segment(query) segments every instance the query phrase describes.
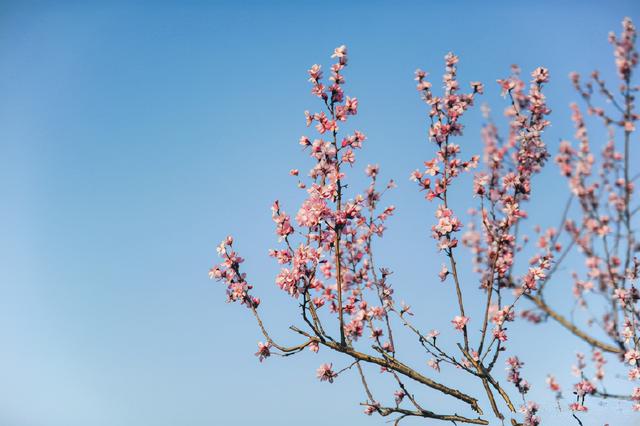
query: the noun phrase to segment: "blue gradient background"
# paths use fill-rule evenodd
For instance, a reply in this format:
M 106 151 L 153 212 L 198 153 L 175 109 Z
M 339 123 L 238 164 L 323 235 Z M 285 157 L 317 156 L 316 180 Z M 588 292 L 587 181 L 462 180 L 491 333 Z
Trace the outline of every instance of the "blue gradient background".
M 206 279 L 219 241 L 230 232 L 235 236 L 250 278 L 264 302 L 265 319 L 279 341 L 296 341 L 286 328 L 297 315 L 295 304 L 272 283 L 277 267 L 266 252 L 277 244 L 268 207 L 278 197 L 287 211 L 294 214 L 302 195 L 286 171 L 311 166 L 296 141 L 305 131 L 303 110 L 320 108 L 309 92 L 305 71 L 314 62 L 326 64 L 335 45 L 348 44 L 350 52 L 346 91 L 362 103 L 354 124 L 369 136 L 351 180 L 352 188 L 363 188 L 362 171 L 368 162 L 381 164 L 383 177 L 394 177 L 400 186 L 386 198 L 398 208 L 383 244 L 378 244 L 378 263 L 391 268 L 398 298 L 411 301 L 421 327 L 448 330 L 456 308 L 448 303 L 452 289 L 434 279 L 441 262 L 427 233 L 433 210 L 407 179 L 410 172 L 433 154 L 426 140 L 425 108 L 414 89 L 413 72 L 418 66 L 430 71 L 437 87 L 447 50 L 460 54 L 460 81 L 480 80 L 487 84 L 485 97 L 499 117 L 505 104 L 494 80 L 508 75 L 510 63 L 519 63 L 526 73 L 540 64 L 551 69 L 552 80 L 546 92 L 554 114 L 546 138 L 554 151 L 560 138 L 573 137 L 568 103 L 577 99 L 566 76 L 572 69 L 586 73 L 597 67 L 610 82 L 615 76 L 607 33 L 619 29 L 623 15 L 640 20 L 640 5 L 632 1 L 432 2 L 9 2 L 0 3 L 0 319 L 0 426 L 149 426 L 385 424 L 380 417 L 366 418 L 357 403 L 365 399 L 355 376 L 344 376 L 331 385 L 315 380 L 315 369 L 322 362 L 345 363 L 324 351 L 259 364 L 253 354 L 261 337 L 248 311 L 224 303 L 223 287 Z M 521 324 L 519 337 L 512 335 L 511 347 L 526 363 L 524 374 L 533 383 L 532 398 L 543 403 L 543 425 L 572 424 L 565 408 L 559 413 L 544 386 L 544 376 L 553 372 L 567 390 L 575 349 L 589 351 L 556 326 L 537 328 Z M 537 180 L 531 220 L 554 226 L 568 191 L 552 164 Z M 640 416 L 622 410 L 623 403 L 593 404 L 584 425 L 640 425 Z M 480 151 L 478 107 L 467 115 L 467 132 L 460 142 L 466 153 Z M 469 414 L 463 405 L 429 392 L 419 394 L 426 409 Z M 474 277 L 467 268 L 463 273 L 472 319 L 481 302 Z M 444 370 L 441 380 L 481 396 L 478 385 Z M 556 279 L 557 306 L 571 308 L 570 283 Z M 433 377 L 412 341 L 398 351 Z M 469 181 L 460 183 L 454 205 L 461 211 L 469 207 Z M 592 127 L 593 143 L 599 146 L 606 136 L 601 127 Z M 378 396 L 388 398 L 394 389 L 384 385 Z

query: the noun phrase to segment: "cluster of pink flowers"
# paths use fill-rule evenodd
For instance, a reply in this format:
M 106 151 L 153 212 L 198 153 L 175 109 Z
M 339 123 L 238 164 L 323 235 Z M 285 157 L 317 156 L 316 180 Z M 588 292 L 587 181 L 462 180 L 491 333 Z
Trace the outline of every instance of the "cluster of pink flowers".
M 458 231 L 462 228 L 462 223 L 458 218 L 454 216 L 452 210 L 447 208 L 443 205 L 439 205 L 436 213 L 436 217 L 438 221 L 432 228 L 434 238 L 439 241 L 438 248 L 441 250 L 456 247 L 458 242 L 455 238 L 452 237 L 452 234 Z
M 523 209 L 523 202 L 529 199 L 531 188 L 531 179 L 534 174 L 540 171 L 549 155 L 545 145 L 541 138 L 544 130 L 549 124 L 545 117 L 550 111 L 546 105 L 542 87 L 549 79 L 549 72 L 541 66 L 533 71 L 531 85 L 528 93 L 524 93 L 525 83 L 519 78 L 520 70 L 514 65 L 511 77 L 497 81 L 503 90 L 503 95 L 511 97 L 511 105 L 505 111 L 505 115 L 511 119 L 509 138 L 505 143 L 499 136 L 497 128 L 490 120 L 488 110 L 485 110 L 485 116 L 489 121 L 482 133 L 485 147 L 484 152 L 484 162 L 488 171 L 476 174 L 474 181 L 474 194 L 480 198 L 482 208 L 479 213 L 483 227 L 482 237 L 476 231 L 465 237 L 465 245 L 472 249 L 476 257 L 476 264 L 485 264 L 484 272 L 493 271 L 500 278 L 505 278 L 510 275 L 515 255 L 516 245 L 515 225 L 523 218 L 527 218 L 527 214 Z M 542 278 L 538 273 L 541 268 L 533 268 L 522 278 L 523 290 L 528 291 L 535 289 L 535 282 Z M 484 280 L 492 279 L 485 275 Z
M 506 360 L 507 370 L 507 381 L 513 383 L 520 393 L 524 395 L 530 390 L 530 385 L 525 379 L 521 377 L 520 372 L 521 368 L 523 367 L 524 363 L 519 360 L 517 356 L 510 357 Z
M 427 73 L 421 70 L 416 71 L 417 88 L 421 93 L 424 100 L 430 107 L 429 115 L 430 119 L 429 137 L 438 147 L 435 158 L 424 163 L 426 169 L 422 172 L 416 169 L 411 175 L 411 179 L 419 184 L 421 189 L 427 191 L 426 198 L 430 200 L 437 198 L 443 200 L 446 205 L 445 193 L 453 178 L 457 177 L 460 173 L 477 167 L 479 157 L 473 156 L 469 161 L 463 161 L 458 158 L 460 146 L 449 142 L 449 137 L 462 135 L 463 127 L 460 120 L 466 111 L 472 106 L 476 94 L 483 94 L 483 84 L 476 82 L 471 83 L 472 92 L 467 94 L 459 94 L 459 84 L 456 78 L 458 57 L 451 53 L 445 56 L 446 71 L 443 77 L 444 87 L 444 93 L 442 97 L 434 96 L 431 89 L 431 83 L 426 80 Z M 436 179 L 432 184 L 431 177 Z
M 630 78 L 632 71 L 638 64 L 639 56 L 635 46 L 636 36 L 636 29 L 631 19 L 627 17 L 622 22 L 623 30 L 620 36 L 618 38 L 612 31 L 609 35 L 609 41 L 614 47 L 615 60 L 619 75 L 621 79 L 626 81 Z
M 233 238 L 229 236 L 218 245 L 217 250 L 218 255 L 223 258 L 223 262 L 210 269 L 209 273 L 209 277 L 218 281 L 224 282 L 227 286 L 227 302 L 239 302 L 253 309 L 257 308 L 260 303 L 259 299 L 249 295 L 249 291 L 253 288 L 245 281 L 246 275 L 239 272 L 239 265 L 245 260 L 235 253 L 232 248 L 233 242 Z
M 576 401 L 570 404 L 569 405 L 569 409 L 573 412 L 587 412 L 588 408 L 585 404 L 586 396 L 595 394 L 597 389 L 595 385 L 590 381 L 583 378 L 582 380 L 574 385 L 574 392 L 573 392 L 576 396 Z M 579 363 L 583 362 L 579 356 L 578 355 Z
M 588 380 L 584 379 L 578 383 L 574 386 L 574 390 L 575 394 L 581 397 L 595 393 L 596 389 L 596 387 Z
M 511 322 L 515 320 L 515 312 L 511 305 L 506 306 L 502 308 L 498 308 L 498 305 L 492 305 L 490 312 L 492 312 L 491 320 L 494 325 L 493 334 L 494 338 L 501 342 L 504 342 L 508 340 L 506 332 L 505 323 L 507 322 Z
M 474 178 L 474 194 L 480 198 L 480 210 L 470 210 L 471 215 L 480 217 L 480 230 L 471 222 L 461 242 L 473 252 L 474 269 L 482 274 L 481 287 L 487 291 L 487 310 L 478 351 L 470 350 L 460 365 L 470 368 L 494 348 L 493 364 L 504 347 L 503 343 L 508 340 L 505 323 L 515 320 L 515 304 L 522 296 L 536 290 L 539 283 L 544 281 L 552 263 L 553 252 L 560 249 L 559 245 L 547 243 L 542 254 L 531 257 L 529 270 L 520 278 L 515 300 L 510 304 L 491 304 L 492 294 L 503 287 L 514 287 L 512 268 L 516 252 L 517 223 L 528 216 L 521 205 L 530 198 L 532 176 L 541 170 L 549 156 L 541 135 L 549 123 L 546 117 L 550 112 L 542 91 L 543 85 L 549 81 L 549 71 L 541 66 L 531 73 L 532 78 L 529 91 L 525 92 L 526 85 L 519 77 L 520 70 L 514 66 L 512 75 L 507 79 L 498 81 L 505 95 L 509 95 L 512 104 L 504 113 L 510 120 L 510 133 L 506 143 L 499 137 L 497 127 L 490 121 L 482 131 L 485 144 L 483 161 L 487 171 L 477 173 Z M 475 95 L 484 92 L 481 83 L 472 83 L 472 94 L 457 95 L 459 85 L 456 79 L 457 56 L 450 54 L 445 57 L 444 96 L 440 98 L 434 95 L 425 73 L 419 70 L 416 74 L 419 89 L 430 108 L 430 123 L 429 137 L 437 147 L 436 157 L 424 163 L 426 169 L 414 171 L 410 176 L 426 194 L 426 199 L 441 201 L 436 210 L 436 222 L 432 227 L 432 235 L 438 242 L 438 247 L 450 258 L 450 266 L 443 265 L 439 275 L 442 282 L 451 274 L 455 283 L 460 313 L 451 321 L 455 329 L 464 332 L 464 347 L 468 348 L 467 324 L 470 318 L 465 315 L 462 288 L 457 275 L 453 249 L 459 244 L 455 234 L 462 229 L 462 224 L 447 202 L 447 192 L 453 180 L 463 172 L 477 168 L 481 157 L 473 155 L 469 161 L 460 161 L 461 147 L 451 142 L 452 137 L 461 135 L 463 128 L 460 118 L 472 106 Z M 530 385 L 518 375 L 522 364 L 516 356 L 508 360 L 510 367 L 508 377 L 524 396 Z M 537 406 L 531 402 L 525 409 L 528 424 L 538 424 Z M 490 320 L 494 325 L 491 343 L 484 347 L 486 324 Z M 444 358 L 441 354 L 429 362 L 434 369 Z M 541 318 L 530 311 L 529 319 Z M 488 119 L 488 108 L 484 114 Z
M 272 207 L 272 217 L 276 225 L 276 233 L 281 239 L 286 237 L 294 232 L 291 222 L 290 217 L 280 210 L 279 202 L 276 200 Z
M 321 334 L 320 309 L 328 303 L 330 313 L 337 314 L 340 320 L 345 316 L 342 332 L 346 341 L 353 342 L 362 336 L 366 327 L 370 328 L 370 336 L 382 350 L 393 352 L 392 340 L 383 340 L 385 332 L 376 322 L 388 323 L 388 311 L 393 308 L 392 290 L 383 273 L 381 280 L 373 269 L 370 249 L 372 237 L 384 235 L 386 220 L 394 213 L 395 207 L 390 206 L 377 213 L 378 204 L 384 192 L 396 186 L 391 180 L 381 193 L 375 187 L 380 172 L 378 165 L 367 165 L 365 172 L 371 182 L 364 195 L 358 195 L 346 202 L 343 195 L 345 174 L 340 167 L 346 164 L 353 165 L 356 159 L 355 151 L 363 146 L 366 136 L 358 130 L 341 138 L 337 135 L 341 124 L 358 113 L 358 99 L 344 95 L 343 85 L 346 81 L 342 73 L 348 61 L 346 46 L 337 47 L 332 56 L 338 60 L 331 66 L 330 84 L 325 86 L 321 65 L 313 65 L 308 72 L 313 94 L 322 100 L 326 110 L 313 113 L 305 112 L 307 127 L 313 126 L 320 136 L 314 139 L 303 135 L 299 140 L 300 145 L 307 149 L 314 163 L 308 174 L 311 182 L 306 182 L 301 178 L 299 169 L 291 169 L 289 175 L 299 178 L 297 186 L 307 192 L 307 196 L 295 216 L 296 230 L 289 215 L 284 212 L 279 201 L 275 201 L 272 207 L 272 215 L 282 248 L 270 250 L 269 254 L 283 267 L 276 277 L 277 286 L 295 298 L 303 298 L 304 314 L 313 317 L 315 332 Z M 334 377 L 330 371 L 330 364 L 325 364 L 319 378 L 332 381 Z M 271 344 L 261 346 L 258 355 L 261 360 L 269 356 Z M 367 303 L 364 296 L 365 290 L 370 290 L 379 304 Z M 319 346 L 316 340 L 309 343 L 310 350 L 317 351 Z M 296 249 L 294 241 L 298 234 L 302 234 L 302 240 Z

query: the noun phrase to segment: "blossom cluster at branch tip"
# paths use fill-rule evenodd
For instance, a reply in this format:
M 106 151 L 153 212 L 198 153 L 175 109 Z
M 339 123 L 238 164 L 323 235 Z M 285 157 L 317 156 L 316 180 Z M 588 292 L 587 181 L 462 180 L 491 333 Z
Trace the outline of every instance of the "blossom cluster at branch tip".
M 254 309 L 258 307 L 261 299 L 250 296 L 249 292 L 253 287 L 246 282 L 246 275 L 240 272 L 240 264 L 244 261 L 233 249 L 233 238 L 229 236 L 219 244 L 216 250 L 218 254 L 223 260 L 223 262 L 213 267 L 209 271 L 209 278 L 225 283 L 227 287 L 227 302 L 238 302 L 250 308 Z

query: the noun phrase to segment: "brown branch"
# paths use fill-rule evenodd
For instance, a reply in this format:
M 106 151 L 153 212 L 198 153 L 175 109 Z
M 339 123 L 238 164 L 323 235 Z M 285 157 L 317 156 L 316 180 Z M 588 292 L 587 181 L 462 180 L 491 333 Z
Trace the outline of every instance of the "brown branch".
M 299 345 L 291 347 L 282 346 L 278 344 L 271 338 L 266 329 L 255 307 L 251 305 L 251 309 L 256 319 L 260 329 L 267 342 L 279 350 L 286 354 L 291 354 L 296 353 L 302 351 L 306 347 L 310 345 L 314 340 L 309 337 L 309 340 Z
M 504 415 L 500 412 L 498 408 L 493 394 L 489 386 L 489 385 L 488 381 L 486 377 L 483 377 L 482 380 L 483 386 L 488 397 L 490 402 L 490 404 L 494 413 L 500 420 L 504 420 Z
M 634 400 L 631 395 L 627 395 L 611 394 L 604 392 L 596 391 L 593 395 L 593 396 L 598 397 L 605 399 L 618 399 L 622 400 L 633 401 Z
M 567 319 L 547 305 L 539 296 L 525 295 L 530 300 L 535 303 L 538 307 L 565 328 L 575 335 L 591 345 L 607 352 L 619 354 L 624 352 L 624 349 L 610 345 L 588 335 Z
M 450 415 L 442 415 L 426 410 L 414 411 L 401 408 L 384 407 L 380 407 L 376 409 L 380 415 L 384 417 L 396 413 L 403 414 L 403 416 L 412 416 L 436 419 L 446 421 L 468 423 L 472 424 L 489 425 L 488 421 L 481 418 L 477 418 L 473 419 L 460 416 L 456 414 Z M 368 404 L 360 404 L 364 406 Z
M 335 247 L 336 280 L 337 284 L 338 310 L 340 331 L 340 343 L 344 346 L 346 345 L 344 329 L 343 304 L 342 295 L 342 277 L 341 264 L 340 241 L 341 228 L 336 227 L 335 231 L 336 235 L 334 243 Z M 340 184 L 338 180 L 338 212 L 340 209 Z
M 465 402 L 470 405 L 472 409 L 482 415 L 483 412 L 478 403 L 478 400 L 456 389 L 451 388 L 426 377 L 394 358 L 388 355 L 384 358 L 380 358 L 360 352 L 351 347 L 328 341 L 322 342 L 318 339 L 295 327 L 291 327 L 292 330 L 308 337 L 327 347 L 336 351 L 350 356 L 358 360 L 378 365 L 395 371 L 420 383 Z
M 515 408 L 507 393 L 491 375 L 490 373 L 480 361 L 476 361 L 459 343 L 458 346 L 468 360 L 478 370 L 478 376 L 482 378 L 485 389 L 496 414 L 500 419 L 505 419 L 495 406 L 494 408 L 495 401 L 493 395 L 485 382 L 489 382 L 499 393 L 507 405 L 511 412 L 516 412 Z

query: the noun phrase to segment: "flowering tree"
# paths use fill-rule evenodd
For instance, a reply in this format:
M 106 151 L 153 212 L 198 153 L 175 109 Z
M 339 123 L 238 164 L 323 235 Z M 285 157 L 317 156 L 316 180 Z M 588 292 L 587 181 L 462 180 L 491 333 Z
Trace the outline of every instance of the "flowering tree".
M 318 64 L 308 71 L 313 93 L 322 102 L 321 112 L 305 112 L 307 126 L 316 129 L 317 137 L 302 136 L 299 141 L 314 161 L 306 179 L 296 170 L 289 171 L 307 195 L 293 221 L 276 200 L 271 209 L 280 246 L 268 253 L 283 267 L 274 282 L 300 306 L 301 321 L 289 328 L 301 339 L 294 347 L 277 344 L 263 322 L 259 300 L 241 269 L 242 259 L 233 249 L 233 237 L 226 237 L 217 250 L 223 261 L 210 270 L 210 277 L 226 284 L 228 301 L 241 303 L 252 312 L 264 337 L 255 355 L 262 361 L 272 355 L 290 356 L 304 351 L 334 351 L 347 359 L 342 370 L 326 362 L 317 369 L 318 380 L 332 382 L 348 369 L 356 372 L 364 390 L 364 413 L 395 417 L 396 424 L 408 416 L 474 424 L 490 424 L 483 418 L 485 401 L 494 416 L 513 425 L 539 425 L 538 405 L 528 399 L 529 383 L 521 376 L 522 361 L 514 354 L 507 354 L 508 324 L 519 319 L 542 324 L 557 324 L 590 346 L 595 375 L 587 375 L 587 357 L 580 353 L 574 371 L 578 378 L 569 407 L 579 425 L 591 398 L 617 398 L 631 401 L 632 410 L 640 411 L 640 387 L 629 386 L 626 394 L 609 394 L 605 389 L 605 363 L 624 365 L 630 381 L 640 380 L 639 294 L 635 286 L 640 265 L 635 255 L 640 249 L 634 230 L 634 217 L 640 209 L 634 205 L 630 145 L 639 115 L 634 108 L 633 72 L 638 62 L 635 26 L 626 18 L 620 36 L 610 35 L 621 85 L 614 91 L 594 72 L 586 83 L 575 72 L 570 78 L 592 116 L 600 117 L 610 136 L 598 160 L 593 153 L 580 106 L 571 105 L 578 146 L 563 140 L 555 160 L 571 191 L 558 228 L 535 228 L 535 240 L 519 234 L 520 224 L 528 217 L 525 208 L 532 192 L 532 179 L 552 157 L 542 139 L 550 110 L 542 93 L 550 72 L 541 66 L 533 71 L 528 85 L 517 67 L 498 83 L 507 102 L 508 134 L 502 136 L 484 107 L 485 125 L 482 131 L 483 155 L 466 155 L 456 142 L 463 134 L 463 117 L 483 92 L 483 84 L 473 81 L 467 91 L 462 89 L 457 79 L 458 56 L 446 54 L 443 94 L 435 95 L 424 71 L 416 71 L 417 88 L 426 104 L 432 157 L 410 176 L 436 209 L 431 231 L 443 262 L 438 279 L 451 283 L 451 294 L 458 311 L 446 340 L 436 330 L 426 331 L 413 322 L 410 306 L 396 302 L 390 270 L 377 267 L 372 241 L 384 235 L 387 220 L 394 212 L 394 206 L 380 207 L 382 196 L 396 185 L 391 181 L 380 186 L 378 165 L 367 165 L 365 172 L 371 182 L 363 194 L 347 194 L 345 166 L 355 164 L 357 151 L 364 146 L 367 137 L 359 131 L 344 135 L 339 129 L 358 112 L 358 100 L 344 94 L 347 47 L 335 48 L 328 85 Z M 584 257 L 584 267 L 573 272 L 573 297 L 588 316 L 586 324 L 574 323 L 545 297 L 557 270 L 571 253 Z M 473 206 L 470 223 L 464 225 L 447 200 L 458 178 L 473 172 Z M 435 412 L 412 392 L 423 385 L 459 402 L 465 415 Z M 447 365 L 481 384 L 484 394 L 474 396 L 432 378 Z M 432 374 L 407 363 L 395 351 L 402 344 L 423 352 Z M 467 249 L 472 255 L 477 282 L 461 282 L 456 258 Z M 386 375 L 396 386 L 394 395 L 386 399 L 370 386 L 368 376 L 374 373 Z M 473 319 L 465 309 L 467 292 L 484 301 L 481 316 Z M 416 338 L 402 343 L 393 338 L 396 327 L 404 327 Z M 552 375 L 546 379 L 551 391 L 561 398 L 561 387 Z M 606 109 L 596 106 L 596 91 L 609 103 Z M 527 265 L 521 273 L 515 267 L 515 259 L 523 257 Z M 597 327 L 606 339 L 593 337 Z M 506 378 L 499 372 L 506 363 Z

